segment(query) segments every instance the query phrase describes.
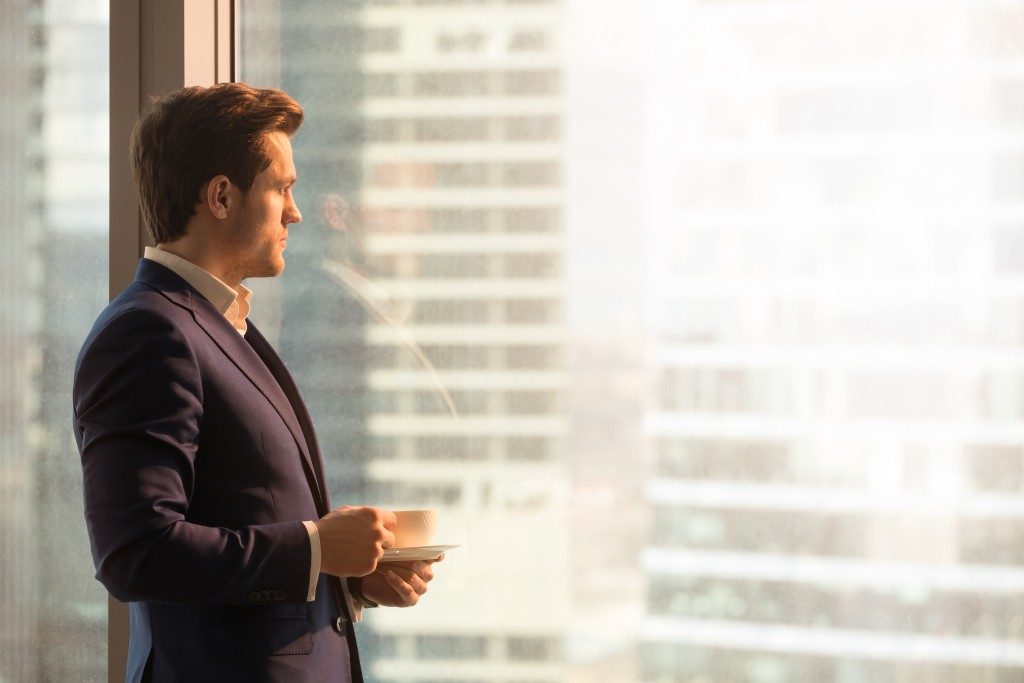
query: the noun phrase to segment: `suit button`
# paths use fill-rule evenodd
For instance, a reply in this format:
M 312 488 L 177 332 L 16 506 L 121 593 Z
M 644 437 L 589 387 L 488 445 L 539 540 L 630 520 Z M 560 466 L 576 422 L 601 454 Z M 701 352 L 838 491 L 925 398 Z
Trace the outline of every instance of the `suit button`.
M 285 593 L 282 591 L 275 591 L 274 594 L 274 599 L 279 602 L 283 601 L 285 597 Z
M 334 625 L 335 630 L 339 633 L 344 633 L 345 625 L 345 619 L 340 616 L 336 618 Z
M 259 601 L 259 593 L 255 591 L 251 592 L 248 596 L 248 600 L 251 602 L 255 602 Z
M 259 596 L 261 601 L 267 601 L 270 599 L 270 595 L 269 591 L 263 590 L 265 591 L 260 591 L 260 592 Z

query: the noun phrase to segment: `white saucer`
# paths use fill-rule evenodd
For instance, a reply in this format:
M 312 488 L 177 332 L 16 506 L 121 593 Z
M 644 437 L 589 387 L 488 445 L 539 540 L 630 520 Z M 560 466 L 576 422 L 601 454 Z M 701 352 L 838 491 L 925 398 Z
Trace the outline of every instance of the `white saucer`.
M 410 561 L 421 560 L 435 560 L 448 549 L 456 548 L 460 545 L 434 545 L 430 546 L 394 548 L 385 549 L 380 562 Z

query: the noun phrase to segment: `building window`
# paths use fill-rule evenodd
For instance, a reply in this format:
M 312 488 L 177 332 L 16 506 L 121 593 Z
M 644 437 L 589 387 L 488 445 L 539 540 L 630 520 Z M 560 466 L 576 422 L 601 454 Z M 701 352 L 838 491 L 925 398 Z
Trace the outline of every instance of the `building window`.
M 508 48 L 509 52 L 536 52 L 546 50 L 549 46 L 549 34 L 544 31 L 521 30 L 513 33 L 508 42 Z
M 459 97 L 488 95 L 490 88 L 491 75 L 487 72 L 421 72 L 413 75 L 413 95 L 417 97 Z
M 510 233 L 553 232 L 560 230 L 561 226 L 561 210 L 555 207 L 515 207 L 504 210 L 504 218 L 505 230 Z
M 509 637 L 506 643 L 508 659 L 523 661 L 554 661 L 561 658 L 559 643 L 557 639 L 538 637 Z
M 451 659 L 458 660 L 481 659 L 485 658 L 487 654 L 487 639 L 483 637 L 450 635 L 444 636 L 430 635 L 432 636 L 417 636 L 416 641 L 417 655 L 424 659 Z
M 561 83 L 561 76 L 559 72 L 554 70 L 542 70 L 538 71 L 508 71 L 504 73 L 504 94 L 508 96 L 531 96 L 554 95 L 560 93 Z
M 561 117 L 550 115 L 543 115 L 539 116 L 528 116 L 506 117 L 504 121 L 504 136 L 506 140 L 518 142 L 553 141 L 559 139 L 561 132 Z

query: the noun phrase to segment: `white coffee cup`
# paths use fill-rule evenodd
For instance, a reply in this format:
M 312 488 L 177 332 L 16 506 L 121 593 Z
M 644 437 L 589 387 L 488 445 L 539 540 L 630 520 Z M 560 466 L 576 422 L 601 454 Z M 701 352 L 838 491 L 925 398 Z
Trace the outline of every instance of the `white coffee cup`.
M 419 510 L 399 510 L 393 511 L 398 521 L 394 530 L 396 548 L 420 547 L 430 545 L 436 529 L 436 511 L 431 509 L 421 509 Z

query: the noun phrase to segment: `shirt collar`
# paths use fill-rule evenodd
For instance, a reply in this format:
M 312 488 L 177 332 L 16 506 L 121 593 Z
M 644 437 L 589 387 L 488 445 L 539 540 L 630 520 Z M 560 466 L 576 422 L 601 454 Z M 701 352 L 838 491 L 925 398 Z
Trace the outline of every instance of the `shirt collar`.
M 252 290 L 241 284 L 235 289 L 204 269 L 185 259 L 162 249 L 146 246 L 144 252 L 144 257 L 167 267 L 184 279 L 216 308 L 240 334 L 244 335 L 247 329 L 246 319 L 251 309 Z

